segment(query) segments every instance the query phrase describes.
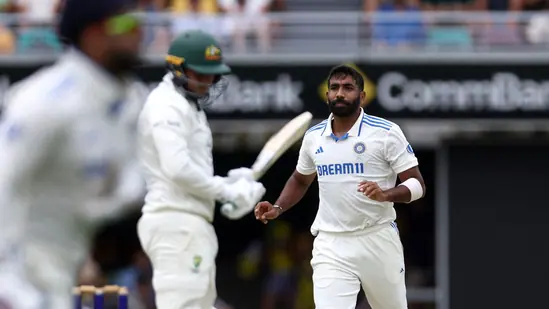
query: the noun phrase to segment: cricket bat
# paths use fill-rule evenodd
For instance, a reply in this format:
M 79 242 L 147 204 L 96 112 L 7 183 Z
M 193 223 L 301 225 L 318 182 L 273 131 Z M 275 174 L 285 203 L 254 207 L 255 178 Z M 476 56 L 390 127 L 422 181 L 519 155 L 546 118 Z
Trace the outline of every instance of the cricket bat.
M 302 138 L 308 129 L 313 117 L 313 115 L 309 112 L 305 112 L 294 118 L 280 129 L 277 133 L 272 136 L 263 147 L 251 168 L 253 172 L 255 180 L 259 180 L 286 151 L 293 145 Z M 228 203 L 222 206 L 221 210 L 223 213 L 227 212 L 231 212 L 233 207 L 236 207 L 232 204 Z

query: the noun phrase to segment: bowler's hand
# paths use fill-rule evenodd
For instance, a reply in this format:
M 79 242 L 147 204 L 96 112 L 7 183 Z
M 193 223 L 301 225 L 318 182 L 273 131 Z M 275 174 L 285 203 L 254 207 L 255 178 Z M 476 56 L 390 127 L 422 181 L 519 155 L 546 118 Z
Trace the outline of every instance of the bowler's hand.
M 280 210 L 277 208 L 273 207 L 273 206 L 270 202 L 266 201 L 262 201 L 257 204 L 255 208 L 254 212 L 256 219 L 264 223 L 265 224 L 267 224 L 269 220 L 273 220 L 277 218 L 280 214 Z
M 372 200 L 380 202 L 385 202 L 389 201 L 389 197 L 379 186 L 376 182 L 367 181 L 363 181 L 359 184 L 358 189 L 358 191 L 363 193 L 366 196 Z

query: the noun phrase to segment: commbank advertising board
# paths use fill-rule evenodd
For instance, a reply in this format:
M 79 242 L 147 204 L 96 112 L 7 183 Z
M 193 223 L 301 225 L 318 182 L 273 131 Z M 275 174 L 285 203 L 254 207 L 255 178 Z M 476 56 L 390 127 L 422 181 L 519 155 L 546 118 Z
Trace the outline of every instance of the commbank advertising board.
M 370 113 L 387 118 L 414 118 L 425 119 L 448 118 L 542 118 L 549 117 L 549 78 L 548 69 L 541 65 L 489 65 L 433 64 L 389 64 L 362 63 L 354 65 L 365 77 L 365 90 L 367 94 L 366 108 Z M 288 118 L 307 110 L 312 112 L 316 118 L 325 118 L 328 112 L 326 104 L 326 77 L 331 67 L 327 65 L 290 65 L 233 65 L 233 74 L 229 76 L 230 87 L 220 100 L 211 107 L 210 118 L 234 119 L 247 118 L 265 119 L 275 119 Z M 13 66 L 0 67 L 0 92 L 4 92 L 9 85 L 36 70 L 38 66 Z M 165 72 L 163 65 L 152 65 L 139 69 L 138 75 L 148 87 L 154 87 L 161 79 Z

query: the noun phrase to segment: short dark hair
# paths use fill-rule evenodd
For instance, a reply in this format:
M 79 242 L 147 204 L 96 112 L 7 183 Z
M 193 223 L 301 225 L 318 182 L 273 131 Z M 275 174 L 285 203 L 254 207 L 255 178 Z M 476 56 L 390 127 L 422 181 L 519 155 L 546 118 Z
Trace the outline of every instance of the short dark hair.
M 361 73 L 360 73 L 355 69 L 350 66 L 346 65 L 339 65 L 332 68 L 328 76 L 327 83 L 329 88 L 330 84 L 330 80 L 334 77 L 339 77 L 344 78 L 347 76 L 351 76 L 356 85 L 360 90 L 361 92 L 364 91 L 364 78 Z

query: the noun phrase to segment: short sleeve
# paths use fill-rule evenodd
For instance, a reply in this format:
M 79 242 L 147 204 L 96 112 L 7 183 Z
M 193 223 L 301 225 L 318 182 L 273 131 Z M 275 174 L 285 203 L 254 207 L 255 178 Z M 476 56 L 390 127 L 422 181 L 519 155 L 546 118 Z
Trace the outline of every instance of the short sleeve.
M 418 161 L 414 153 L 412 146 L 410 145 L 400 127 L 394 125 L 389 132 L 385 144 L 385 153 L 386 159 L 394 172 L 398 174 L 405 171 L 418 165 Z
M 312 158 L 309 153 L 309 146 L 311 142 L 310 138 L 305 137 L 301 146 L 299 154 L 298 161 L 296 168 L 297 172 L 303 175 L 310 175 L 316 172 L 316 167 Z

